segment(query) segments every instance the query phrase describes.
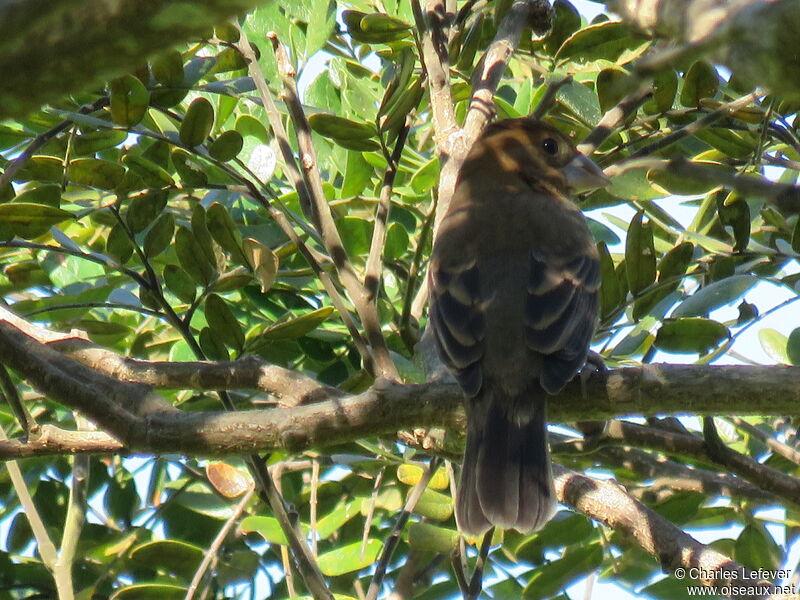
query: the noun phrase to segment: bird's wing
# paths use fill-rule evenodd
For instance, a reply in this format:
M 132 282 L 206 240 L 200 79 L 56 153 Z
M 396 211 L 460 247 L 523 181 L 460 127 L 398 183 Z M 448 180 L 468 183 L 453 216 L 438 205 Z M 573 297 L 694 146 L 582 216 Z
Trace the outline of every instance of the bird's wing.
M 591 339 L 595 330 L 598 308 L 598 291 L 600 283 L 600 267 L 597 258 L 587 253 L 581 253 L 566 260 L 532 250 L 525 323 L 526 341 L 529 349 L 543 355 L 540 383 L 545 390 L 552 394 L 559 392 L 584 364 Z
M 483 353 L 482 342 L 485 330 L 485 319 L 479 307 L 480 299 L 480 284 L 478 266 L 474 260 L 455 266 L 444 267 L 439 263 L 433 263 L 429 271 L 431 296 L 430 301 L 430 315 L 440 355 L 448 368 L 452 371 L 467 396 L 475 396 L 481 388 L 482 378 L 480 363 Z

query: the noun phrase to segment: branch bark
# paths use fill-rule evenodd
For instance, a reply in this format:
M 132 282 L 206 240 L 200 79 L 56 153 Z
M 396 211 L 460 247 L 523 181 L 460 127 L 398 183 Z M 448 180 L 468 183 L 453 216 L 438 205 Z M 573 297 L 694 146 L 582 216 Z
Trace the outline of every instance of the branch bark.
M 184 413 L 170 406 L 147 386 L 122 382 L 86 367 L 24 333 L 7 320 L 0 322 L 0 362 L 11 368 L 42 393 L 90 418 L 123 443 L 128 451 L 148 453 L 171 452 L 210 455 L 259 452 L 280 449 L 299 451 L 417 427 L 442 427 L 454 431 L 463 431 L 462 396 L 455 384 L 439 383 L 404 385 L 385 382 L 361 394 L 343 397 L 339 395 L 311 404 L 287 410 L 266 409 L 245 411 Z M 747 367 L 650 364 L 611 372 L 607 378 L 595 377 L 587 383 L 585 395 L 577 381 L 570 385 L 551 406 L 551 421 L 602 420 L 615 416 L 694 413 L 704 415 L 800 415 L 800 367 Z

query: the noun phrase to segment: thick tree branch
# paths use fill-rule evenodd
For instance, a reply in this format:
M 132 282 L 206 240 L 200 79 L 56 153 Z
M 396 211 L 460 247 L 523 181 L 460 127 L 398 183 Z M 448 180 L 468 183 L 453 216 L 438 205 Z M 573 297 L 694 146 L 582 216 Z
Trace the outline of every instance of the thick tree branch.
M 136 452 L 180 452 L 190 454 L 217 454 L 246 453 L 284 449 L 296 451 L 340 443 L 415 427 L 442 427 L 460 432 L 463 426 L 462 396 L 455 384 L 436 383 L 417 385 L 384 384 L 355 396 L 334 398 L 289 410 L 260 410 L 225 412 L 182 413 L 165 403 L 146 386 L 119 381 L 90 369 L 29 337 L 7 321 L 0 321 L 0 360 L 44 394 L 86 415 Z M 605 379 L 597 376 L 588 382 L 586 395 L 577 381 L 568 387 L 551 408 L 551 421 L 600 420 L 619 415 L 649 415 L 670 413 L 791 415 L 800 412 L 800 368 L 780 367 L 722 367 L 687 365 L 646 365 L 614 371 Z
M 572 471 L 556 463 L 553 467 L 556 491 L 560 501 L 628 536 L 647 553 L 656 557 L 665 572 L 672 573 L 678 567 L 685 569 L 691 575 L 691 569 L 701 569 L 706 574 L 715 574 L 718 578 L 699 577 L 689 579 L 689 584 L 750 586 L 761 583 L 753 570 L 735 562 L 720 552 L 697 541 L 663 517 L 636 500 L 614 481 L 598 481 Z M 768 586 L 770 582 L 761 582 Z

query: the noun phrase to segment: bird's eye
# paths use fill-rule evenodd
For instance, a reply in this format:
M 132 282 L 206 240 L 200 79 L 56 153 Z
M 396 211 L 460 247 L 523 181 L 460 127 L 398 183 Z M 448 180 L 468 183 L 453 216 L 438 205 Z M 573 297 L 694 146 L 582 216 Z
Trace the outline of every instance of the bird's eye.
M 544 152 L 550 155 L 556 155 L 558 151 L 558 145 L 556 141 L 552 138 L 546 138 L 542 144 L 542 148 Z

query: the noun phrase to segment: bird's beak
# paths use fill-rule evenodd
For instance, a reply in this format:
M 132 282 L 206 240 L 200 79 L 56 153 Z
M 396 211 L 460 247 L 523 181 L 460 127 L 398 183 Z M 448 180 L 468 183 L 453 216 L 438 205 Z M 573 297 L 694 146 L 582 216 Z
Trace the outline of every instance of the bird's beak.
M 607 186 L 612 182 L 594 162 L 582 154 L 577 154 L 573 160 L 569 162 L 563 170 L 565 176 L 568 184 L 572 189 L 578 192 L 587 191 Z

